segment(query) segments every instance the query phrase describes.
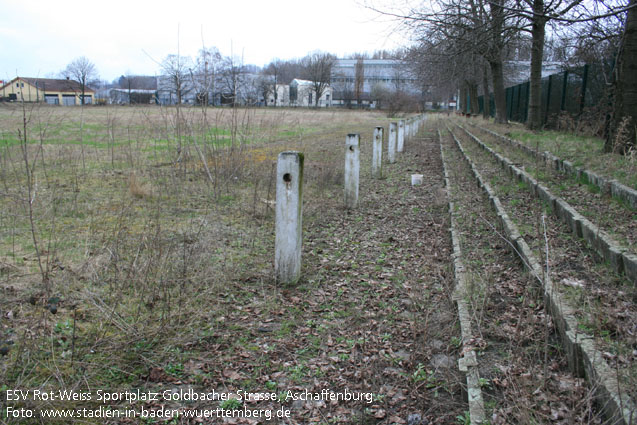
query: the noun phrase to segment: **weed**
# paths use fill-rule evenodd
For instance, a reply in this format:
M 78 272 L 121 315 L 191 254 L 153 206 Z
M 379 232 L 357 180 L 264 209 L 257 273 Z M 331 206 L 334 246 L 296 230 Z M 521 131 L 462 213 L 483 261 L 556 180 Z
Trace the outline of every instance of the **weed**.
M 219 407 L 224 410 L 240 410 L 242 407 L 242 402 L 239 400 L 235 398 L 231 398 L 224 400 L 220 403 Z
M 168 363 L 164 368 L 165 372 L 170 375 L 180 378 L 183 377 L 184 372 L 184 368 L 183 364 L 179 363 Z
M 457 422 L 464 425 L 471 425 L 471 420 L 469 411 L 465 411 L 463 415 L 458 415 L 456 418 Z

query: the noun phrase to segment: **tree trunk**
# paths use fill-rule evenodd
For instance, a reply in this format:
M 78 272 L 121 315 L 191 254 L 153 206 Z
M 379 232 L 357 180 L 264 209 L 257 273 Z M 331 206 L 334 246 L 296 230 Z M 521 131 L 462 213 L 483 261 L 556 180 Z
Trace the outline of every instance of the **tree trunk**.
M 501 59 L 496 59 L 494 60 L 489 60 L 490 70 L 491 70 L 495 104 L 495 123 L 507 123 L 506 104 L 506 95 L 504 86 L 503 65 Z
M 468 84 L 470 100 L 470 111 L 471 115 L 476 115 L 479 113 L 478 90 L 478 84 L 473 82 L 468 83 Z
M 458 100 L 459 109 L 463 114 L 467 113 L 468 110 L 467 105 L 467 87 L 466 83 L 464 84 L 463 84 L 459 94 L 460 98 Z
M 488 67 L 484 66 L 482 75 L 483 93 L 483 119 L 490 119 L 490 95 L 488 79 Z
M 614 101 L 611 124 L 607 136 L 604 149 L 607 152 L 617 151 L 623 154 L 627 153 L 630 148 L 636 146 L 637 107 L 637 0 L 630 0 L 630 8 L 627 15 L 621 49 L 619 54 L 617 66 L 617 81 L 615 86 Z
M 544 15 L 544 0 L 534 0 L 533 7 L 534 16 L 532 24 L 532 41 L 531 62 L 528 111 L 527 127 L 531 130 L 537 130 L 542 127 L 541 104 L 542 71 L 543 55 L 545 40 L 545 26 L 547 21 Z
M 506 102 L 506 97 L 504 83 L 502 54 L 503 48 L 503 33 L 505 17 L 504 16 L 504 4 L 505 0 L 492 0 L 490 3 L 491 24 L 489 28 L 490 34 L 489 52 L 486 59 L 489 63 L 492 77 L 495 103 L 495 123 L 507 123 Z

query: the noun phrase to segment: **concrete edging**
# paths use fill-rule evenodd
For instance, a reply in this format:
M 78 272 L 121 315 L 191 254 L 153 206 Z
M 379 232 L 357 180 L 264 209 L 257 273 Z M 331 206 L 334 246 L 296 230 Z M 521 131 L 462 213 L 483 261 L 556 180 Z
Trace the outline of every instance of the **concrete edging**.
M 637 255 L 633 254 L 585 217 L 580 214 L 564 200 L 555 196 L 544 186 L 538 183 L 530 174 L 514 165 L 508 158 L 502 156 L 486 145 L 465 128 L 458 125 L 481 148 L 489 153 L 514 177 L 527 184 L 532 193 L 550 205 L 555 215 L 567 223 L 575 235 L 585 240 L 599 256 L 609 263 L 614 272 L 625 275 L 632 283 L 637 284 Z
M 559 333 L 568 358 L 570 368 L 576 374 L 585 376 L 594 392 L 596 400 L 604 414 L 615 425 L 630 425 L 637 416 L 637 411 L 634 403 L 627 395 L 618 393 L 619 384 L 614 372 L 602 356 L 602 352 L 595 347 L 594 340 L 592 336 L 578 330 L 578 321 L 573 308 L 563 298 L 548 275 L 542 279 L 543 273 L 542 267 L 535 257 L 527 243 L 521 236 L 516 226 L 508 216 L 491 187 L 484 180 L 467 155 L 458 139 L 451 133 L 455 143 L 466 161 L 470 166 L 479 186 L 483 188 L 499 217 L 501 225 L 516 253 L 522 260 L 525 266 L 541 283 L 545 301 L 553 318 Z
M 471 424 L 481 424 L 486 421 L 486 417 L 480 382 L 478 363 L 475 347 L 471 344 L 474 338 L 470 310 L 466 300 L 466 287 L 465 268 L 463 264 L 459 238 L 456 229 L 454 204 L 449 198 L 449 178 L 445 163 L 444 153 L 439 132 L 440 151 L 444 176 L 444 182 L 447 193 L 450 222 L 450 233 L 453 250 L 453 259 L 455 287 L 452 297 L 457 306 L 462 335 L 463 355 L 458 361 L 460 371 L 466 373 L 467 389 L 467 395 Z
M 579 179 L 584 178 L 590 183 L 598 187 L 602 192 L 611 194 L 612 196 L 625 202 L 630 205 L 633 209 L 637 209 L 637 190 L 623 184 L 614 179 L 610 179 L 599 175 L 588 170 L 575 166 L 569 161 L 563 160 L 547 151 L 539 152 L 520 142 L 475 124 L 470 124 L 524 151 L 538 159 L 552 166 L 555 170 L 563 172 Z

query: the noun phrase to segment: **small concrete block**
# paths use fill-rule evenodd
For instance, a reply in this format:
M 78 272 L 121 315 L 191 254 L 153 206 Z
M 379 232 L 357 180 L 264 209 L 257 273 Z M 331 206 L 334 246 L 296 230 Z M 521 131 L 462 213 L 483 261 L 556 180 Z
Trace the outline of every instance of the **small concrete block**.
M 620 195 L 619 197 L 628 203 L 633 209 L 637 209 L 637 190 L 626 186 L 620 183 L 618 183 Z
M 629 280 L 635 284 L 637 284 L 637 255 L 632 254 L 625 251 L 622 255 L 622 261 L 624 272 L 626 276 Z
M 571 228 L 573 232 L 577 237 L 582 238 L 582 225 L 581 227 L 582 219 L 583 218 L 579 213 L 575 213 L 573 217 L 572 227 Z
M 558 209 L 560 213 L 560 217 L 570 228 L 573 233 L 577 235 L 577 218 L 579 218 L 579 214 L 565 201 L 561 199 L 556 199 L 556 206 L 559 202 L 560 206 L 559 205 Z
M 610 263 L 615 272 L 619 274 L 623 273 L 624 268 L 623 261 L 623 250 L 619 247 L 615 245 L 608 245 L 605 255 Z M 606 240 L 604 244 L 609 244 Z
M 595 246 L 594 242 L 598 232 L 598 228 L 586 218 L 582 217 L 581 221 L 582 237 L 589 245 L 593 247 Z
M 560 218 L 566 221 L 566 217 L 568 213 L 567 210 L 569 207 L 567 203 L 562 199 L 560 198 L 556 198 L 555 203 L 555 214 Z
M 611 195 L 616 198 L 621 199 L 625 199 L 622 195 L 623 190 L 622 189 L 622 184 L 615 180 L 611 180 L 610 185 Z
M 510 219 L 506 213 L 502 213 L 501 216 L 502 226 L 506 234 L 511 240 L 515 240 L 519 238 L 520 236 L 516 226 L 515 225 Z
M 550 208 L 554 208 L 554 203 L 556 198 L 550 193 L 548 189 L 540 184 L 539 183 L 536 187 L 537 194 L 539 198 L 543 201 L 547 203 L 552 207 Z

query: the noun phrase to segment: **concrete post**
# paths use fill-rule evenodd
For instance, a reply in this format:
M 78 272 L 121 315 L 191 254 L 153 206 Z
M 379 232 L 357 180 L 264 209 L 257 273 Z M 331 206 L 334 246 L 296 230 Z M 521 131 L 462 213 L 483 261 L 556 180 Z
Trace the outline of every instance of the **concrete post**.
M 401 119 L 398 123 L 397 147 L 397 152 L 403 152 L 404 148 L 405 128 L 405 121 Z
M 302 153 L 294 152 L 283 152 L 278 155 L 277 168 L 276 193 L 276 227 L 275 250 L 275 271 L 277 282 L 288 284 L 296 283 L 300 279 L 301 263 L 302 229 L 302 203 L 303 169 L 304 157 Z
M 405 123 L 405 141 L 408 141 L 410 138 L 411 140 L 411 120 L 406 120 Z
M 346 141 L 345 163 L 344 186 L 344 199 L 346 208 L 351 209 L 356 207 L 358 203 L 360 166 L 359 157 L 360 150 L 359 143 L 359 134 L 348 134 Z
M 382 178 L 382 161 L 383 139 L 384 127 L 376 127 L 373 134 L 373 146 L 372 169 L 372 176 L 377 179 Z
M 389 122 L 388 149 L 388 159 L 389 163 L 394 163 L 395 159 L 397 139 L 397 122 Z

